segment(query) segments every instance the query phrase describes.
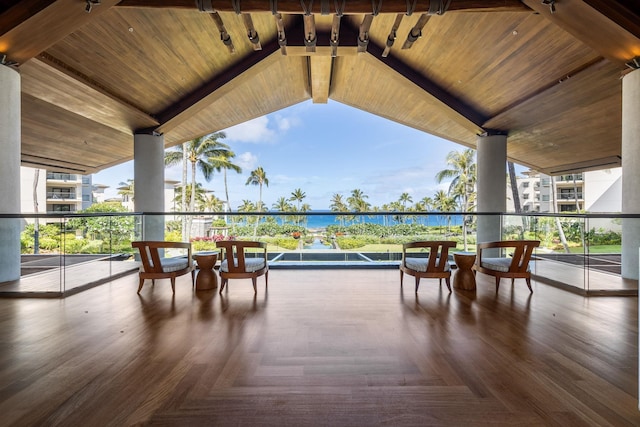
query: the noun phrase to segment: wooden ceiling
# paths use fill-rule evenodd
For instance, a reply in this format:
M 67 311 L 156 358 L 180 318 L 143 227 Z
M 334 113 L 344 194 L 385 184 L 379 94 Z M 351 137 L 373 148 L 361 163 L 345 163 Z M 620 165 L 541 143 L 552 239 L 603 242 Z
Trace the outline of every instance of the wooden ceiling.
M 24 165 L 87 174 L 132 159 L 134 132 L 164 133 L 167 147 L 309 100 L 317 103 L 340 102 L 475 149 L 477 134 L 499 132 L 508 133 L 508 156 L 510 160 L 549 174 L 621 165 L 621 78 L 630 68 L 625 64 L 640 55 L 640 5 L 635 1 L 574 0 L 418 1 L 394 0 L 241 1 L 181 0 L 0 0 L 0 59 L 20 72 L 22 88 L 22 161 Z M 387 44 L 391 34 L 398 35 L 390 49 Z

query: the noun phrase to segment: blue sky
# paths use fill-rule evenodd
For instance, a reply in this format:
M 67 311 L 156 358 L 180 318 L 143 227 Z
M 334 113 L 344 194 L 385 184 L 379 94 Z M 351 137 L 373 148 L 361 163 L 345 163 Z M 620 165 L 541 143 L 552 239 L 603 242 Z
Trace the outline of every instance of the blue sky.
M 367 201 L 374 206 L 396 201 L 403 192 L 409 193 L 415 202 L 427 196 L 432 197 L 438 189 L 448 189 L 448 183 L 437 184 L 435 174 L 446 167 L 445 158 L 450 151 L 462 151 L 465 147 L 348 106 L 330 100 L 328 104 L 313 104 L 308 101 L 224 130 L 228 136 L 224 140 L 236 154 L 235 162 L 244 169 L 242 173 L 228 172 L 229 195 L 232 209 L 236 210 L 243 200 L 258 201 L 259 187 L 245 184 L 252 170 L 262 166 L 270 183 L 263 188 L 263 200 L 268 209 L 280 197 L 288 198 L 295 189 L 299 188 L 306 193 L 305 202 L 315 210 L 328 209 L 332 195 L 339 192 L 346 199 L 353 189 L 361 189 L 368 197 Z M 94 174 L 93 183 L 111 186 L 106 191 L 108 197 L 116 197 L 118 184 L 133 176 L 133 161 Z M 198 181 L 220 198 L 225 199 L 222 174 L 215 174 L 209 183 L 198 174 Z M 165 169 L 165 179 L 181 181 L 181 166 Z

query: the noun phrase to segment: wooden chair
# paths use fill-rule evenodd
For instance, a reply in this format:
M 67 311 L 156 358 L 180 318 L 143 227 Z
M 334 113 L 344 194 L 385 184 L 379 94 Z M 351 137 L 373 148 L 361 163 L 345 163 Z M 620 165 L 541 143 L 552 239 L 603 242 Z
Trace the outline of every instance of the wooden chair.
M 216 246 L 222 250 L 221 263 L 219 271 L 221 282 L 220 294 L 227 284 L 229 279 L 247 278 L 251 278 L 255 294 L 256 292 L 257 277 L 265 274 L 265 287 L 268 283 L 267 243 L 252 241 L 217 241 Z M 246 256 L 249 252 L 261 256 L 251 257 Z M 261 249 L 261 251 L 246 251 L 253 248 Z
M 530 281 L 531 277 L 529 262 L 534 248 L 540 246 L 540 241 L 530 240 L 520 240 L 516 241 L 499 241 L 478 243 L 477 250 L 476 264 L 474 266 L 475 270 L 495 277 L 497 293 L 501 278 L 511 278 L 512 286 L 516 278 L 524 278 L 531 293 L 533 292 Z M 511 258 L 505 257 L 489 257 L 483 256 L 483 250 L 495 248 L 502 250 L 512 248 L 513 252 Z
M 451 271 L 448 259 L 448 253 L 450 248 L 456 247 L 457 243 L 454 241 L 419 241 L 403 244 L 403 249 L 402 258 L 400 266 L 400 282 L 402 287 L 404 273 L 408 274 L 415 277 L 415 292 L 418 293 L 419 283 L 421 278 L 438 278 L 441 286 L 443 277 L 449 290 L 451 293 L 450 279 L 451 275 Z M 417 252 L 410 249 L 429 249 L 428 257 L 417 257 Z
M 195 267 L 192 260 L 191 247 L 191 243 L 160 241 L 137 241 L 132 243 L 132 247 L 139 249 L 142 265 L 139 272 L 139 285 L 138 292 L 139 294 L 144 284 L 145 279 L 151 279 L 154 285 L 156 279 L 170 278 L 172 290 L 175 294 L 175 283 L 176 277 L 189 273 L 191 273 L 193 286 L 195 279 Z M 171 248 L 182 249 L 187 249 L 187 256 L 165 257 L 162 250 Z

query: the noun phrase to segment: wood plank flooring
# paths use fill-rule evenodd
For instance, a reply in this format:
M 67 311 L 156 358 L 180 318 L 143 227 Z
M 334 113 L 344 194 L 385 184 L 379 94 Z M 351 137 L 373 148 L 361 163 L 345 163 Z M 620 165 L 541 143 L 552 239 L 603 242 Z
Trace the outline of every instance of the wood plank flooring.
M 400 289 L 398 270 L 272 270 L 267 291 L 262 277 L 255 296 L 249 280 L 234 280 L 221 296 L 215 291 L 193 292 L 189 277 L 178 278 L 175 297 L 167 280 L 146 285 L 137 296 L 137 275 L 130 275 L 61 300 L 41 299 L 0 299 L 0 424 L 4 426 L 243 425 L 348 426 L 393 425 L 640 426 L 638 407 L 638 323 L 637 297 L 586 298 L 534 281 L 531 295 L 523 282 L 504 282 L 496 294 L 492 278 L 479 274 L 477 292 L 449 291 L 435 281 L 423 279 L 417 296 L 411 279 Z

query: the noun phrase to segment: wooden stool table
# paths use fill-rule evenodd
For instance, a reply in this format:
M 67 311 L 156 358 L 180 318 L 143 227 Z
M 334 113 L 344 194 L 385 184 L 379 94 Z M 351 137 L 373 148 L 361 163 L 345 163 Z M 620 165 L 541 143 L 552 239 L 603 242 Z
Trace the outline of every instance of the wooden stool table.
M 472 269 L 476 259 L 476 254 L 471 252 L 458 252 L 453 254 L 454 260 L 458 268 L 453 279 L 453 286 L 458 289 L 465 290 L 476 290 L 476 282 L 474 273 Z
M 214 267 L 217 261 L 218 256 L 218 252 L 201 252 L 193 255 L 194 260 L 196 261 L 199 269 L 196 280 L 196 290 L 209 290 L 217 288 L 218 286 L 217 276 L 214 270 Z

